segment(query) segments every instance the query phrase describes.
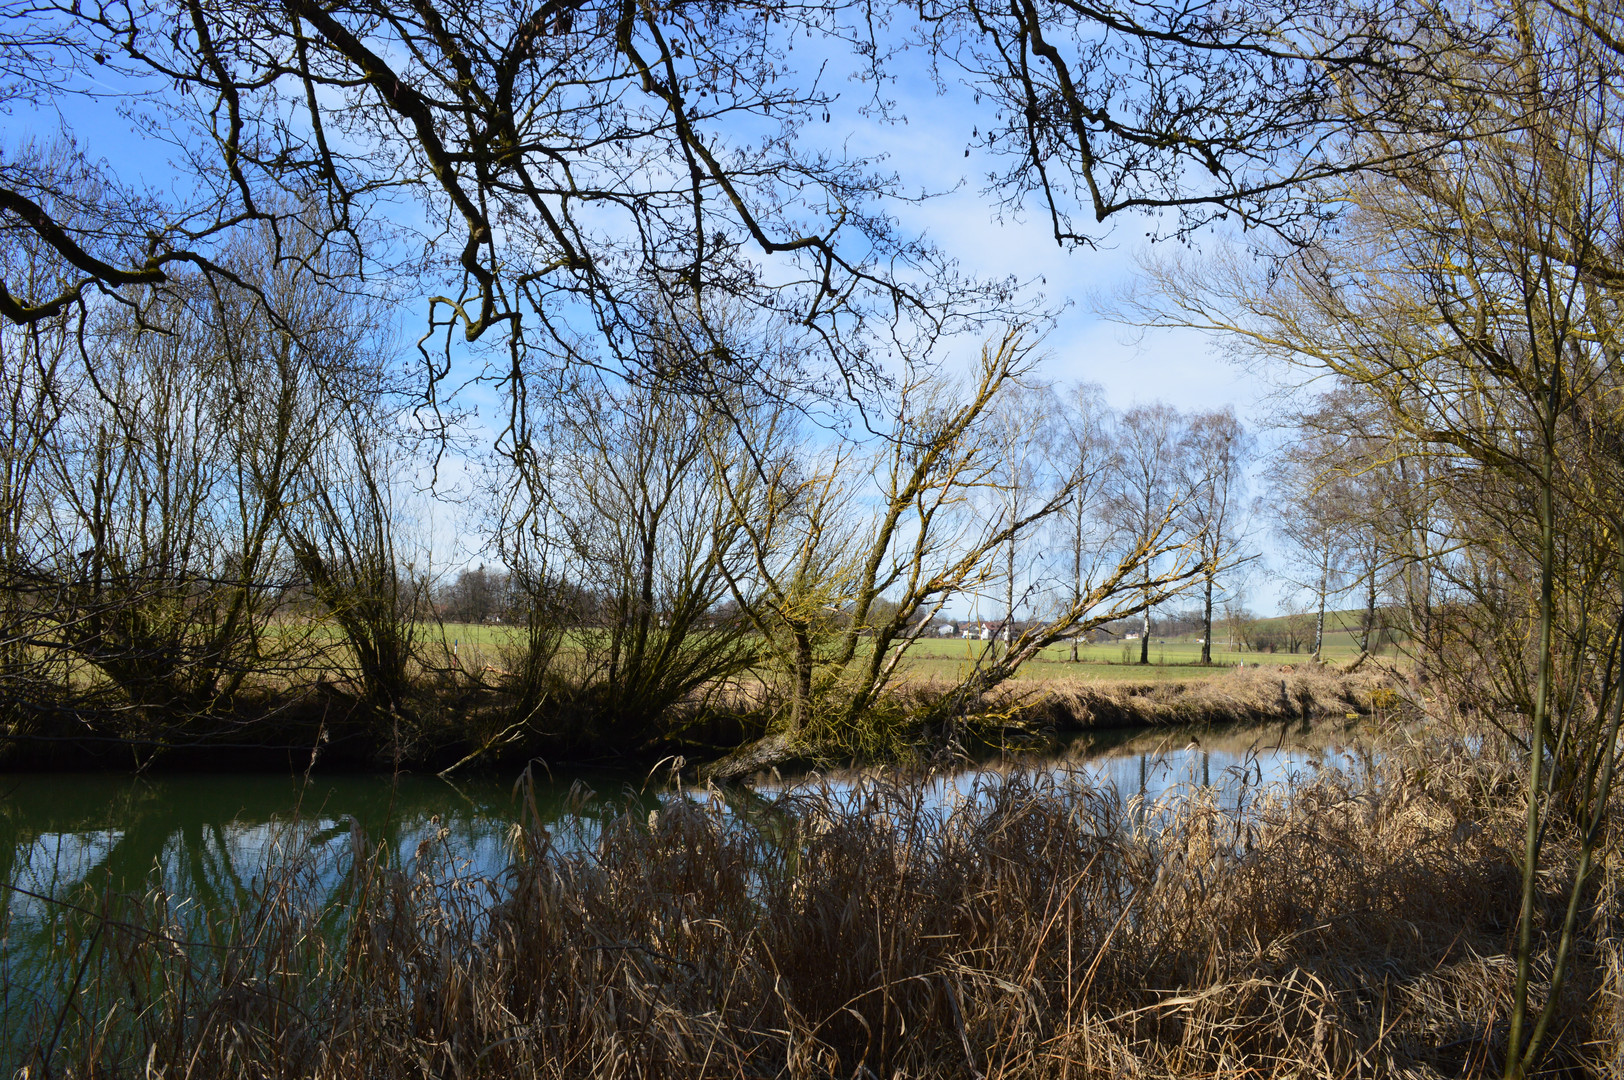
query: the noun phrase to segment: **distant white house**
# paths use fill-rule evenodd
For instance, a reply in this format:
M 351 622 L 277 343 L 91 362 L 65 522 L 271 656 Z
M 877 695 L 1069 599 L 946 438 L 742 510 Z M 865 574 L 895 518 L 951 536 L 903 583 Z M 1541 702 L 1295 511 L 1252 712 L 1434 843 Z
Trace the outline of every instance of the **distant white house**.
M 1132 641 L 1140 639 L 1140 634 L 1137 632 L 1127 632 L 1124 636 L 1124 640 Z
M 958 624 L 949 623 L 940 625 L 937 629 L 938 636 L 956 636 L 959 632 Z

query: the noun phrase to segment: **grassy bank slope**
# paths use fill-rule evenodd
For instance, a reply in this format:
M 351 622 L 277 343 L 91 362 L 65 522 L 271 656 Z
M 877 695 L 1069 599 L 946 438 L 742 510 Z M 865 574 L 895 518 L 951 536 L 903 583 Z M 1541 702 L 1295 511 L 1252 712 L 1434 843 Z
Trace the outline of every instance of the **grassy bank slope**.
M 1019 684 L 1004 689 L 1004 697 L 1028 703 L 1031 710 L 1063 729 L 1261 722 L 1274 723 L 1344 717 L 1350 714 L 1379 718 L 1399 704 L 1399 695 L 1389 687 L 1391 680 L 1379 669 L 1345 674 L 1336 669 L 1309 664 L 1208 672 L 1198 669 L 1183 678 L 1165 677 L 1146 681 L 1112 680 L 1058 676 L 1029 685 Z

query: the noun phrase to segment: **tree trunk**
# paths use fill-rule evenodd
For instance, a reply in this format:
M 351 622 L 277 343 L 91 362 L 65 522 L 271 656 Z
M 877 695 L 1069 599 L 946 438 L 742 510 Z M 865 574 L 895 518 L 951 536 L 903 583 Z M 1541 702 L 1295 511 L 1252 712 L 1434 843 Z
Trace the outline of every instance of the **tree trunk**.
M 792 734 L 801 731 L 809 718 L 811 706 L 813 665 L 812 642 L 810 632 L 796 629 L 793 633 L 794 643 L 794 672 L 795 682 L 790 727 Z
M 1326 595 L 1328 587 L 1328 571 L 1323 570 L 1319 586 L 1315 629 L 1314 646 L 1311 656 L 1316 660 L 1321 659 L 1323 644 L 1326 602 Z
M 1073 605 L 1074 611 L 1080 603 L 1082 595 L 1082 549 L 1083 545 L 1082 524 L 1082 509 L 1080 505 L 1077 511 L 1078 515 L 1073 541 L 1074 564 L 1073 569 Z M 1079 651 L 1078 638 L 1074 635 L 1071 640 L 1070 662 L 1075 663 L 1079 662 Z
M 1004 656 L 1008 656 L 1012 639 L 1012 626 L 1014 619 L 1015 587 L 1015 537 L 1012 532 L 1009 540 L 1006 559 L 1007 582 L 1006 589 L 1006 616 L 1001 630 L 1004 643 Z
M 1205 586 L 1201 664 L 1210 666 L 1212 662 L 1211 650 L 1212 630 L 1213 592 L 1213 579 L 1210 574 L 1206 577 Z
M 1370 640 L 1375 621 L 1376 591 L 1376 573 L 1373 567 L 1367 579 L 1366 600 L 1361 639 L 1361 652 L 1370 652 Z
M 1540 487 L 1540 567 L 1539 646 L 1536 691 L 1529 748 L 1529 781 L 1513 1007 L 1510 1015 L 1505 1075 L 1508 1080 L 1521 1080 L 1538 1049 L 1537 1043 L 1524 1044 L 1523 1028 L 1527 1017 L 1528 985 L 1532 970 L 1534 912 L 1538 889 L 1538 866 L 1541 844 L 1541 801 L 1542 775 L 1553 674 L 1552 656 L 1555 544 L 1553 475 L 1557 396 L 1556 373 L 1552 373 L 1544 424 Z
M 654 593 L 658 519 L 648 523 L 641 547 L 641 560 L 639 569 L 638 599 L 631 653 L 627 660 L 639 679 L 646 674 L 645 660 L 654 619 Z
M 1148 571 L 1147 573 L 1144 594 L 1147 603 L 1142 614 L 1142 630 L 1140 656 L 1139 664 L 1148 666 L 1148 651 L 1150 635 L 1151 621 L 1150 608 L 1148 603 L 1151 593 Z

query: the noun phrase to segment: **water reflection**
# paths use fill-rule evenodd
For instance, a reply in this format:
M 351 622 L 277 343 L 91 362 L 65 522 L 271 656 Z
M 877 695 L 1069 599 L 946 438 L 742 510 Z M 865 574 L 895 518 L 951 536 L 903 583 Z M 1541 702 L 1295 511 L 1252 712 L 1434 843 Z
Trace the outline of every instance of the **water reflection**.
M 1124 797 L 1137 795 L 1147 802 L 1162 802 L 1200 787 L 1212 789 L 1219 808 L 1235 809 L 1249 794 L 1274 785 L 1293 784 L 1325 768 L 1359 777 L 1370 767 L 1368 743 L 1359 737 L 1358 730 L 1334 725 L 1314 728 L 1237 728 L 1207 729 L 1192 733 L 1184 730 L 1135 733 L 1124 739 L 1099 739 L 1086 744 L 1075 744 L 1065 758 L 1067 766 L 1084 770 L 1096 784 L 1112 788 Z
M 271 859 L 296 844 L 303 855 L 336 864 L 350 851 L 354 829 L 403 867 L 430 849 L 443 864 L 480 875 L 497 874 L 508 862 L 507 836 L 521 812 L 513 780 L 488 777 L 447 782 L 432 777 L 327 776 L 310 779 L 256 775 L 209 775 L 142 778 L 49 774 L 0 777 L 0 880 L 13 887 L 0 893 L 0 920 L 41 918 L 49 901 L 84 886 L 137 893 L 156 885 L 210 909 L 246 893 Z M 1074 770 L 1090 783 L 1154 803 L 1200 787 L 1211 788 L 1220 807 L 1233 808 L 1258 788 L 1327 768 L 1358 774 L 1368 765 L 1358 732 L 1340 727 L 1251 729 L 1233 728 L 1100 733 L 1080 738 L 1049 759 L 1019 759 L 935 776 L 931 798 L 946 804 L 972 793 L 987 770 L 1044 768 Z M 590 845 L 603 818 L 623 812 L 629 801 L 641 813 L 668 795 L 641 774 L 579 771 L 566 776 L 535 776 L 536 811 L 566 846 Z M 768 799 L 807 780 L 758 782 L 757 794 Z M 836 773 L 813 779 L 837 791 L 857 783 L 857 775 Z M 762 800 L 742 797 L 733 804 L 739 814 Z
M 1294 724 L 1283 727 L 1165 728 L 1092 733 L 1078 738 L 1053 756 L 1025 757 L 931 776 L 924 794 L 925 805 L 946 811 L 962 800 L 986 796 L 988 773 L 1027 770 L 1066 772 L 1073 788 L 1081 784 L 1111 792 L 1121 801 L 1136 800 L 1140 806 L 1162 805 L 1200 789 L 1209 789 L 1217 809 L 1235 812 L 1261 791 L 1298 782 L 1322 770 L 1333 770 L 1359 779 L 1371 766 L 1369 745 L 1356 727 L 1337 725 L 1301 727 Z M 757 784 L 764 795 L 817 787 L 839 798 L 856 791 L 868 774 L 863 771 L 833 773 Z
M 12 887 L 0 894 L 0 918 L 29 920 L 83 886 L 120 893 L 141 892 L 156 885 L 210 909 L 247 892 L 272 859 L 296 846 L 303 855 L 336 867 L 350 851 L 356 830 L 397 865 L 407 865 L 428 847 L 448 856 L 464 871 L 494 875 L 508 862 L 507 833 L 520 814 L 513 782 L 487 778 L 451 783 L 428 777 L 332 776 L 311 779 L 255 775 L 138 777 L 46 775 L 0 777 L 0 880 Z M 653 801 L 630 774 L 592 773 L 561 780 L 540 776 L 535 784 L 536 809 L 545 822 L 569 818 L 568 836 L 580 843 L 605 814 L 619 813 L 628 799 Z
M 311 779 L 257 775 L 188 775 L 142 778 L 75 774 L 0 776 L 0 903 L 0 1073 L 9 1075 L 28 1018 L 53 1017 L 66 992 L 87 927 L 106 896 L 141 896 L 156 888 L 177 901 L 167 911 L 185 941 L 216 940 L 222 910 L 251 907 L 272 873 L 278 889 L 304 910 L 332 909 L 323 925 L 340 926 L 344 881 L 360 841 L 395 866 L 416 868 L 439 878 L 497 875 L 509 864 L 508 835 L 523 813 L 513 779 L 480 778 L 450 783 L 430 777 L 324 776 Z M 536 816 L 553 826 L 555 842 L 566 847 L 590 847 L 606 819 L 631 808 L 648 810 L 659 804 L 637 775 L 596 772 L 554 778 L 540 773 L 531 788 Z
M 509 862 L 508 837 L 523 811 L 513 779 L 475 778 L 451 783 L 428 777 L 330 776 L 313 778 L 223 775 L 140 778 L 75 775 L 0 776 L 0 881 L 10 887 L 0 890 L 0 1011 L 15 1020 L 40 1010 L 21 1007 L 27 1000 L 55 1001 L 65 988 L 51 983 L 72 968 L 52 953 L 72 938 L 79 905 L 94 906 L 103 894 L 141 894 L 155 887 L 186 902 L 189 939 L 206 939 L 217 912 L 248 903 L 278 863 L 295 863 L 309 871 L 300 879 L 316 907 L 342 907 L 339 889 L 359 836 L 396 866 L 412 867 L 439 878 L 498 875 Z M 1067 770 L 1090 784 L 1147 806 L 1205 786 L 1221 808 L 1234 809 L 1263 787 L 1328 767 L 1357 775 L 1370 767 L 1358 734 L 1345 729 L 1120 731 L 1080 739 L 1049 758 L 1016 760 L 934 775 L 925 796 L 943 814 L 958 800 L 985 794 L 989 772 L 1029 769 Z M 535 812 L 561 847 L 590 851 L 604 822 L 623 812 L 648 813 L 679 794 L 627 773 L 578 773 L 535 777 Z M 773 834 L 783 821 L 776 797 L 807 782 L 855 794 L 862 774 L 835 774 L 809 779 L 763 782 L 728 796 L 728 814 Z M 0 1034 L 0 1057 L 16 1034 L 8 1020 Z

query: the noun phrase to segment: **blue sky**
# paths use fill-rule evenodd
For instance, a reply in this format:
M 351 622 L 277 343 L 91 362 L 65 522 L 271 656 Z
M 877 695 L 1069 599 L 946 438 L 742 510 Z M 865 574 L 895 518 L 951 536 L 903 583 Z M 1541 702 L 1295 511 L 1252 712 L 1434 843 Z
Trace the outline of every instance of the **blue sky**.
M 1150 246 L 1145 234 L 1156 224 L 1144 216 L 1125 215 L 1098 226 L 1098 249 L 1063 251 L 1052 237 L 1045 210 L 1034 208 L 1023 215 L 1000 220 L 985 187 L 992 161 L 970 145 L 974 124 L 986 121 L 987 109 L 972 107 L 968 88 L 950 85 L 940 93 L 930 80 L 901 66 L 882 91 L 908 122 L 883 124 L 861 116 L 856 107 L 873 92 L 866 83 L 829 84 L 841 92 L 830 125 L 820 131 L 832 145 L 844 142 L 855 154 L 885 154 L 885 166 L 899 174 L 906 190 L 952 191 L 922 203 L 898 205 L 893 210 L 905 227 L 927 236 L 969 269 L 982 275 L 1032 281 L 1052 301 L 1068 304 L 1048 338 L 1043 376 L 1061 382 L 1098 382 L 1115 408 L 1162 399 L 1184 410 L 1231 406 L 1250 421 L 1268 388 L 1215 354 L 1206 335 L 1192 331 L 1143 331 L 1108 321 L 1095 311 L 1094 296 L 1132 285 L 1135 259 Z M 1195 238 L 1198 246 L 1224 242 L 1211 233 Z
M 1113 323 L 1096 312 L 1094 296 L 1132 285 L 1135 257 L 1146 248 L 1147 218 L 1127 216 L 1100 227 L 1098 249 L 1064 251 L 1055 243 L 1041 212 L 999 219 L 982 189 L 989 162 L 976 150 L 965 156 L 971 127 L 981 112 L 965 108 L 970 93 L 959 86 L 942 95 L 924 78 L 901 76 L 883 89 L 908 122 L 883 124 L 861 116 L 856 106 L 871 92 L 862 84 L 835 84 L 841 95 L 828 125 L 815 126 L 810 133 L 860 154 L 883 154 L 909 190 L 949 190 L 951 194 L 892 208 L 907 231 L 923 233 L 972 272 L 991 277 L 1013 276 L 1033 282 L 1052 302 L 1066 305 L 1047 339 L 1040 376 L 1059 382 L 1089 381 L 1101 384 L 1112 407 L 1120 409 L 1160 399 L 1186 411 L 1232 405 L 1243 418 L 1256 424 L 1267 387 L 1239 367 L 1217 356 L 1206 336 L 1193 331 L 1142 330 Z M 152 134 L 162 130 L 161 118 L 120 115 L 130 103 L 116 96 L 93 98 L 72 96 L 61 99 L 64 113 L 32 113 L 16 106 L 0 119 L 6 145 L 31 135 L 47 140 L 65 127 L 90 157 L 106 159 L 125 182 L 173 188 L 178 182 L 169 162 L 174 147 Z M 455 506 L 433 511 L 436 535 L 462 534 Z M 1254 606 L 1270 610 L 1279 602 L 1268 585 L 1260 580 L 1253 586 Z M 448 489 L 457 485 L 462 470 L 452 465 L 442 477 Z M 468 400 L 488 415 L 493 402 L 476 393 Z M 819 59 L 812 51 L 797 47 L 796 61 L 809 64 Z M 416 339 L 412 317 L 407 316 L 405 341 Z M 1197 245 L 1222 243 L 1218 236 L 1197 236 Z M 972 356 L 975 343 L 962 342 L 960 353 Z
M 1245 418 L 1253 418 L 1263 390 L 1245 372 L 1216 356 L 1200 333 L 1159 330 L 1144 333 L 1106 321 L 1095 312 L 1090 298 L 1132 282 L 1135 255 L 1146 247 L 1147 218 L 1127 215 L 1099 227 L 1100 249 L 1063 251 L 1055 243 L 1041 213 L 999 222 L 982 188 L 989 163 L 977 150 L 965 157 L 971 127 L 982 111 L 967 108 L 968 90 L 952 87 L 940 95 L 925 77 L 908 75 L 901 62 L 897 76 L 882 90 L 908 122 L 884 124 L 860 116 L 857 107 L 872 89 L 826 76 L 826 82 L 842 94 L 829 125 L 808 130 L 830 143 L 847 143 L 855 153 L 886 155 L 885 167 L 897 171 L 907 189 L 953 190 L 950 195 L 893 208 L 906 229 L 925 234 L 976 273 L 997 277 L 1009 275 L 1036 282 L 1050 300 L 1069 304 L 1048 339 L 1044 376 L 1062 382 L 1085 380 L 1100 383 L 1116 408 L 1161 399 L 1185 410 L 1233 405 Z M 134 119 L 120 114 L 131 102 L 116 96 L 99 98 L 62 97 L 62 115 L 13 109 L 0 122 L 8 145 L 30 135 L 53 138 L 60 123 L 92 158 L 106 158 L 124 181 L 173 188 L 178 182 L 168 165 L 173 147 L 150 133 L 162 131 L 162 118 L 150 114 Z M 793 55 L 802 63 L 823 60 L 802 44 Z M 1197 238 L 1198 245 L 1222 242 L 1211 234 Z M 916 54 L 904 54 L 903 61 L 922 59 Z

